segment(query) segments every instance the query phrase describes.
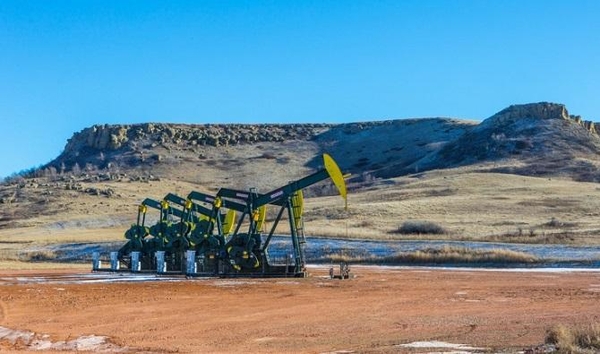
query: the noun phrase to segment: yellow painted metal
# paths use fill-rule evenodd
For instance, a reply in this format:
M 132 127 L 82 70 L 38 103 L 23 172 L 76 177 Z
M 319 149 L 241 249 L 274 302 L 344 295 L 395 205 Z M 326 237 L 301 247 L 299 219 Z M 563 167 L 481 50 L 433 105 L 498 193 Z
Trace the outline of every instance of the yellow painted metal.
M 256 229 L 260 232 L 263 228 L 264 223 L 266 218 L 266 214 L 267 208 L 266 210 L 266 205 L 264 205 L 258 208 L 258 212 L 256 217 L 255 220 L 257 223 Z
M 164 209 L 168 209 L 169 208 L 169 204 L 168 201 L 164 200 L 163 199 L 160 203 L 162 208 Z
M 229 209 L 227 213 L 224 220 L 223 225 L 223 231 L 224 235 L 228 235 L 232 232 L 235 225 L 235 222 L 236 212 L 237 211 Z
M 139 212 L 143 214 L 146 214 L 147 210 L 147 206 L 143 204 L 142 203 L 139 207 Z
M 292 210 L 295 224 L 296 228 L 297 229 L 301 228 L 301 224 L 303 212 L 303 200 L 304 202 L 303 194 L 302 190 L 298 190 L 292 197 Z
M 185 209 L 189 210 L 192 209 L 193 203 L 192 201 L 188 199 L 187 201 L 186 199 L 185 205 Z
M 329 154 L 323 154 L 324 164 L 327 171 L 334 184 L 338 190 L 340 194 L 345 201 L 345 207 L 347 210 L 347 191 L 344 176 L 341 171 L 337 164 Z

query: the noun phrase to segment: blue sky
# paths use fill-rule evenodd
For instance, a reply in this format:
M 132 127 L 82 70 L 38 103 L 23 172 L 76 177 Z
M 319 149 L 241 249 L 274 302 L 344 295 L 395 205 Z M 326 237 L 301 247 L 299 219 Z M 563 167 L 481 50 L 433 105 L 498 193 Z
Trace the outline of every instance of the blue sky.
M 2 0 L 0 4 L 0 118 L 2 125 L 0 177 L 48 162 L 59 155 L 72 134 L 94 124 L 121 124 L 145 122 L 208 123 L 258 123 L 343 122 L 399 118 L 445 116 L 482 120 L 511 104 L 545 101 L 565 103 L 572 114 L 600 122 L 600 1 L 511 0 L 385 1 L 147 1 L 117 0 L 44 1 Z

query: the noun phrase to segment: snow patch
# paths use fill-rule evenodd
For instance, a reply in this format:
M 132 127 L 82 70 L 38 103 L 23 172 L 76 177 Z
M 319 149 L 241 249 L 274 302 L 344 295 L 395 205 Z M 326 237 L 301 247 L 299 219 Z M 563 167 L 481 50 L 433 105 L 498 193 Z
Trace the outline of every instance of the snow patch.
M 484 350 L 484 348 L 471 347 L 465 344 L 458 344 L 450 343 L 439 341 L 422 341 L 418 342 L 415 342 L 404 344 L 397 345 L 400 347 L 409 348 L 422 348 L 445 349 L 457 350 L 461 353 L 471 354 L 470 350 L 471 351 Z M 451 352 L 456 354 L 458 352 Z M 446 351 L 445 354 L 449 354 Z
M 33 332 L 16 330 L 0 326 L 0 342 L 8 342 L 12 345 L 20 345 L 29 350 L 36 350 L 79 351 L 110 352 L 126 352 L 128 348 L 123 348 L 108 342 L 108 337 L 91 335 L 79 337 L 73 340 L 52 342 L 47 335 L 37 334 Z

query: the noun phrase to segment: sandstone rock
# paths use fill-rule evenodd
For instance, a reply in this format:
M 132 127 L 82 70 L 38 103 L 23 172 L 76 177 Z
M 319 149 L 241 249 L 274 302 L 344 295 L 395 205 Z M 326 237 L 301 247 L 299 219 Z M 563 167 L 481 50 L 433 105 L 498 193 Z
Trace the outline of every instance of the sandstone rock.
M 558 119 L 569 120 L 570 118 L 566 108 L 563 104 L 550 103 L 546 102 L 541 102 L 539 103 L 535 103 L 519 105 L 512 105 L 489 118 L 485 121 L 489 124 L 506 124 L 506 122 L 520 119 L 533 118 L 542 120 L 553 119 Z
M 590 132 L 594 134 L 598 134 L 597 133 L 594 122 L 588 121 L 584 121 L 583 124 L 584 127 Z

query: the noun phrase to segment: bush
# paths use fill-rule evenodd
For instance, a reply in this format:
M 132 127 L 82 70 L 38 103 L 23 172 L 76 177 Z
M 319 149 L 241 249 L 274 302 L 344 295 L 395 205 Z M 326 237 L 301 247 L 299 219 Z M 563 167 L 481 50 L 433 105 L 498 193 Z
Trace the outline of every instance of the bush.
M 573 328 L 569 328 L 563 325 L 559 325 L 555 326 L 549 330 L 546 335 L 546 343 L 555 345 L 557 349 L 557 353 L 598 353 L 600 350 L 600 324 L 593 324 L 585 326 L 578 326 Z
M 563 225 L 563 223 L 559 221 L 559 220 L 554 217 L 552 217 L 551 220 L 546 223 L 545 226 L 555 228 L 562 227 Z
M 57 257 L 57 256 L 54 251 L 45 250 L 41 250 L 39 251 L 35 251 L 23 253 L 20 256 L 20 260 L 26 262 L 40 262 L 55 261 Z
M 550 221 L 549 221 L 542 225 L 549 228 L 569 228 L 577 226 L 577 223 L 569 222 L 565 222 L 561 221 L 554 217 L 552 217 Z
M 404 234 L 444 234 L 448 233 L 445 228 L 433 222 L 427 221 L 406 221 L 393 233 Z

